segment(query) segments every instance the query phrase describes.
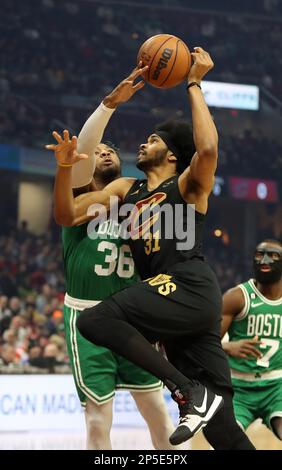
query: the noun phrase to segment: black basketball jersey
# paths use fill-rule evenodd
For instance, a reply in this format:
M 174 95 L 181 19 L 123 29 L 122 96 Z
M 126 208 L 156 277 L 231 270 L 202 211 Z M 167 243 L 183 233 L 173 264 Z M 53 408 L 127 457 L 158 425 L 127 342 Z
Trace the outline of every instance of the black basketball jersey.
M 178 187 L 178 175 L 163 181 L 154 191 L 148 191 L 147 180 L 136 180 L 126 195 L 124 203 L 129 204 L 134 204 L 134 208 L 131 212 L 130 227 L 131 234 L 130 243 L 132 254 L 138 271 L 142 279 L 146 279 L 155 275 L 169 271 L 173 272 L 173 268 L 176 264 L 185 278 L 185 265 L 192 258 L 204 259 L 202 252 L 202 243 L 205 215 L 196 211 L 183 200 Z

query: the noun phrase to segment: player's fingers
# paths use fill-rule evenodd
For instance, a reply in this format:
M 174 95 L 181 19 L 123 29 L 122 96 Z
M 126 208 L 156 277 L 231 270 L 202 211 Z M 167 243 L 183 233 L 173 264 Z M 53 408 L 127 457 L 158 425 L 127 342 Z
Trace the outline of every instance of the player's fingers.
M 71 141 L 71 145 L 74 150 L 77 146 L 77 138 L 76 136 L 72 136 Z
M 140 76 L 145 72 L 148 70 L 148 66 L 146 64 L 146 66 L 139 68 L 135 69 L 129 77 L 129 79 L 134 81 L 134 80 Z
M 62 143 L 63 142 L 62 138 L 58 132 L 54 131 L 53 130 L 52 134 L 55 139 L 58 143 Z
M 47 144 L 49 145 L 45 145 L 45 148 L 49 150 L 54 150 L 55 151 L 57 146 L 54 144 Z
M 79 154 L 78 157 L 80 160 L 85 160 L 89 158 L 87 154 Z
M 247 355 L 241 352 L 241 353 L 238 354 L 238 357 L 246 359 L 247 357 Z
M 246 345 L 243 350 L 245 354 L 246 353 L 252 355 L 252 356 L 257 358 L 261 357 L 261 353 L 258 349 L 253 346 L 249 345 Z
M 257 345 L 261 344 L 261 341 L 257 339 L 252 339 L 247 342 L 250 344 L 257 344 Z
M 63 133 L 64 141 L 67 142 L 69 141 L 69 131 L 68 130 L 64 130 Z
M 137 79 L 139 77 L 145 72 L 148 70 L 148 66 L 147 65 L 138 69 L 132 74 L 131 78 L 133 81 Z
M 195 53 L 191 53 L 191 57 L 192 57 L 194 63 L 196 63 L 199 57 L 199 55 Z
M 257 336 L 253 338 L 248 340 L 244 340 L 243 343 L 243 344 L 254 346 L 252 345 L 257 345 L 261 344 L 261 341 L 257 339 L 259 338 Z
M 251 340 L 251 341 L 259 343 L 261 343 L 261 341 L 259 339 L 258 335 L 254 336 Z
M 197 53 L 205 52 L 203 48 L 198 46 L 196 47 L 194 47 L 194 51 Z
M 133 86 L 133 89 L 135 92 L 144 87 L 145 83 L 144 81 L 141 81 L 139 82 Z

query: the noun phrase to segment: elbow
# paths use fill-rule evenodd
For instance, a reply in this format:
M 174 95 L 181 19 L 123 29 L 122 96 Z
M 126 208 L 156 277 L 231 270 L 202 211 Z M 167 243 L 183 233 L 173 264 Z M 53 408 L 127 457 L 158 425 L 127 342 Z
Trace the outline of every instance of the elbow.
M 73 226 L 74 222 L 74 218 L 65 213 L 58 213 L 54 212 L 54 218 L 57 224 L 60 225 L 67 227 L 69 227 Z
M 200 159 L 205 158 L 217 160 L 218 158 L 218 148 L 217 144 L 213 145 L 207 145 L 202 148 L 203 149 L 197 150 L 197 152 Z

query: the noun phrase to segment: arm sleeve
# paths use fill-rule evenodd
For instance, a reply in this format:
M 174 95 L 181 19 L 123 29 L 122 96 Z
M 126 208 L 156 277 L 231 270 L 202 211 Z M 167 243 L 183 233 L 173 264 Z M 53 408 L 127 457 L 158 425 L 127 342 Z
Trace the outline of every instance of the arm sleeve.
M 89 158 L 87 160 L 83 160 L 75 164 L 72 169 L 72 188 L 79 188 L 88 185 L 92 180 L 95 167 L 95 156 L 94 152 L 96 147 L 100 143 L 109 120 L 115 110 L 107 107 L 102 102 L 88 119 L 83 126 L 78 137 L 78 152 L 87 154 Z

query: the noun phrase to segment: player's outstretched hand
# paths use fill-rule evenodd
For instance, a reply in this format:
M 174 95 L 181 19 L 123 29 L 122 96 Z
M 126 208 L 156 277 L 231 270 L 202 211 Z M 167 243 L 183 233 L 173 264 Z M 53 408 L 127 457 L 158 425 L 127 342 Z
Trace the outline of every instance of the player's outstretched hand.
M 142 66 L 142 61 L 140 61 L 137 67 L 134 68 L 130 75 L 119 84 L 103 101 L 104 105 L 110 108 L 116 108 L 120 104 L 128 101 L 136 92 L 144 87 L 145 83 L 143 80 L 135 81 L 140 77 L 141 77 L 143 73 L 147 71 L 148 66 Z
M 200 83 L 202 79 L 208 72 L 210 70 L 215 66 L 208 52 L 200 47 L 194 47 L 194 51 L 191 55 L 193 60 L 193 64 L 189 72 L 188 77 L 188 83 L 196 82 Z
M 46 149 L 54 151 L 58 166 L 63 167 L 70 167 L 79 161 L 87 159 L 89 155 L 83 154 L 79 154 L 77 151 L 77 136 L 72 136 L 70 140 L 69 132 L 67 130 L 63 130 L 63 139 L 60 134 L 55 131 L 52 132 L 53 137 L 57 142 L 57 144 L 51 144 L 45 145 Z

